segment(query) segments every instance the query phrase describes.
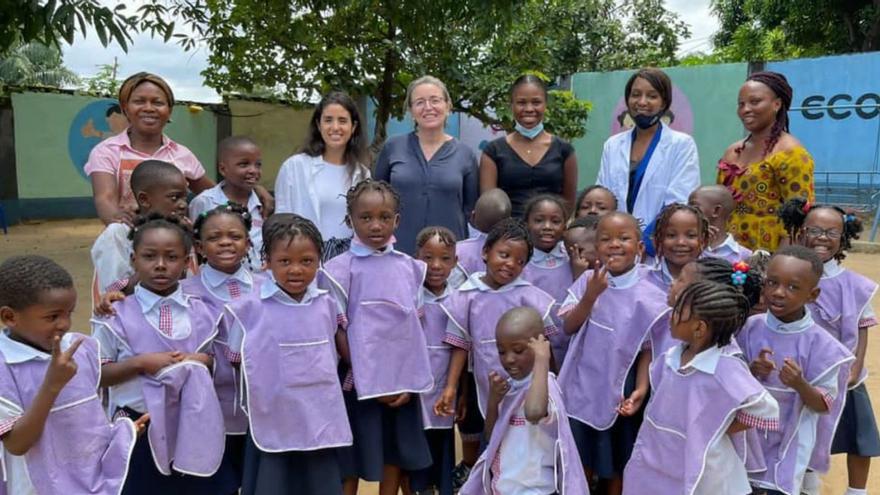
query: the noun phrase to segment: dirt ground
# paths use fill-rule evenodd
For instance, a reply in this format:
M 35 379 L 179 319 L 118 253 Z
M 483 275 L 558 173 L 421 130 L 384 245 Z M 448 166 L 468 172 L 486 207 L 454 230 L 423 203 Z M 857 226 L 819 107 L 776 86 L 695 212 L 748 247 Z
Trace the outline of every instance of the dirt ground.
M 85 332 L 89 331 L 90 285 L 93 271 L 89 255 L 90 246 L 103 227 L 98 220 L 73 220 L 69 221 L 53 221 L 13 226 L 6 236 L 0 235 L 0 262 L 10 256 L 17 254 L 41 254 L 54 259 L 68 269 L 74 278 L 79 296 L 79 303 L 74 316 L 74 329 Z M 870 334 L 866 365 L 872 372 L 867 381 L 867 386 L 871 394 L 875 412 L 880 410 L 880 328 L 875 328 Z M 824 478 L 823 495 L 838 495 L 844 492 L 847 486 L 845 456 L 835 456 L 831 471 Z M 845 263 L 847 267 L 875 280 L 880 280 L 880 255 L 856 254 L 849 255 Z M 868 492 L 880 493 L 880 462 L 875 462 L 868 485 Z M 375 485 L 366 483 L 360 490 L 360 494 L 369 495 L 377 493 Z M 880 311 L 880 296 L 874 299 L 874 307 Z

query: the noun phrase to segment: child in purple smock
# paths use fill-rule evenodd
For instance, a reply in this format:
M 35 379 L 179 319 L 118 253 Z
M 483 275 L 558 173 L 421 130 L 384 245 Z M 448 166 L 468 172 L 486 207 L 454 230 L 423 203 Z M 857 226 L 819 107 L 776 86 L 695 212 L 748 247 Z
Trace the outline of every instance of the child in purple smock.
M 174 218 L 152 216 L 137 218 L 131 232 L 133 249 L 132 262 L 138 282 L 133 295 L 113 304 L 114 316 L 92 319 L 93 334 L 101 345 L 101 386 L 110 388 L 109 403 L 113 417 L 126 415 L 135 420 L 148 413 L 151 419 L 145 436 L 136 443 L 123 494 L 177 493 L 200 494 L 230 494 L 237 491 L 238 483 L 231 467 L 222 463 L 225 446 L 224 418 L 212 378 L 215 317 L 201 298 L 183 293 L 179 282 L 185 272 L 192 246 L 189 231 Z
M 487 271 L 475 273 L 452 295 L 443 302 L 442 306 L 449 318 L 446 341 L 452 345 L 469 351 L 476 387 L 476 404 L 482 418 L 485 418 L 489 392 L 488 376 L 490 371 L 502 372 L 502 366 L 498 358 L 495 334 L 495 326 L 499 318 L 508 310 L 515 307 L 531 307 L 540 313 L 544 319 L 545 333 L 548 338 L 556 334 L 558 330 L 553 320 L 552 312 L 555 302 L 552 296 L 523 279 L 521 275 L 531 256 L 533 248 L 528 231 L 521 220 L 509 218 L 496 225 L 488 235 L 483 252 Z M 456 379 L 461 375 L 462 369 L 450 369 L 450 375 Z
M 639 427 L 641 406 L 647 397 L 649 386 L 648 371 L 651 359 L 650 336 L 662 326 L 669 312 L 666 302 L 666 294 L 642 276 L 636 261 L 643 246 L 638 222 L 632 215 L 613 211 L 602 218 L 597 226 L 597 250 L 600 260 L 595 269 L 585 272 L 572 286 L 560 312 L 566 333 L 574 334 L 559 380 L 566 402 L 572 430 L 582 462 L 587 470 L 588 478 L 595 476 L 607 482 L 606 493 L 618 494 L 622 491 L 621 478 L 624 467 L 629 458 Z
M 522 278 L 553 296 L 556 302 L 553 311 L 554 322 L 558 329 L 561 325 L 561 321 L 557 315 L 559 307 L 567 295 L 567 289 L 574 281 L 568 253 L 565 248 L 563 237 L 567 217 L 567 206 L 563 198 L 552 194 L 540 194 L 531 198 L 524 207 L 524 217 L 534 248 L 534 253 L 522 273 Z M 561 368 L 569 343 L 569 336 L 559 331 L 550 341 L 556 366 Z
M 673 281 L 667 294 L 667 304 L 673 308 L 682 291 L 692 284 L 703 280 L 715 282 L 735 288 L 744 295 L 749 303 L 750 312 L 760 303 L 761 293 L 763 289 L 763 281 L 759 273 L 744 262 L 738 262 L 734 266 L 724 258 L 714 257 L 703 257 L 689 263 L 682 268 L 678 277 Z M 652 354 L 656 359 L 678 343 L 670 334 L 671 322 L 662 330 L 663 336 L 652 336 Z M 725 348 L 725 352 L 735 354 L 741 353 L 734 338 Z
M 222 313 L 224 305 L 258 291 L 267 278 L 262 274 L 252 271 L 253 266 L 261 266 L 261 260 L 254 258 L 251 233 L 253 218 L 245 207 L 236 203 L 228 203 L 200 213 L 194 220 L 195 247 L 201 262 L 199 274 L 189 276 L 180 283 L 184 293 L 199 297 L 211 311 L 216 322 Z M 239 395 L 241 387 L 241 378 L 238 370 L 231 366 L 227 357 L 236 353 L 229 348 L 225 326 L 218 326 L 218 336 L 214 339 L 213 352 L 217 358 L 213 372 L 215 387 L 223 411 L 226 434 L 224 463 L 231 466 L 239 483 L 243 473 L 243 466 L 247 417 L 240 406 Z
M 587 215 L 576 219 L 571 222 L 566 229 L 563 235 L 563 243 L 568 254 L 573 280 L 576 280 L 585 271 L 594 266 L 598 258 L 595 251 L 596 239 L 596 227 L 601 217 L 594 215 Z
M 632 456 L 624 471 L 624 494 L 663 493 L 682 493 L 698 495 L 748 495 L 752 491 L 743 459 L 738 454 L 731 436 L 752 427 L 775 432 L 779 427 L 779 411 L 777 402 L 751 374 L 745 361 L 725 351 L 735 333 L 747 320 L 751 305 L 747 297 L 731 285 L 699 280 L 689 285 L 678 294 L 673 311 L 671 333 L 679 343 L 653 362 L 651 368 L 651 397 L 645 410 L 645 420 L 639 432 Z
M 318 272 L 324 244 L 317 227 L 307 219 L 297 217 L 285 222 L 267 222 L 268 228 L 264 229 L 264 257 L 270 279 L 245 296 L 226 303 L 220 327 L 227 329 L 231 362 L 240 369 L 243 380 L 241 406 L 247 412 L 248 430 L 242 486 L 242 495 L 300 494 L 305 495 L 343 494 L 343 475 L 339 448 L 352 445 L 352 437 L 337 370 L 339 354 L 348 355 L 343 333 L 347 321 L 337 302 L 329 292 L 318 288 L 315 279 Z
M 736 337 L 752 373 L 776 399 L 780 408 L 780 431 L 749 437 L 757 442 L 766 464 L 767 470 L 748 474 L 751 484 L 757 489 L 771 495 L 778 494 L 799 495 L 804 487 L 804 478 L 808 469 L 820 472 L 827 468 L 834 425 L 840 417 L 850 368 L 854 358 L 848 349 L 814 321 L 806 306 L 814 302 L 821 293 L 818 285 L 823 272 L 822 261 L 813 250 L 802 246 L 793 245 L 780 248 L 770 260 L 766 271 L 763 295 L 769 310 L 766 314 L 752 316 Z M 830 415 L 831 421 L 821 421 L 822 415 Z
M 703 257 L 720 257 L 733 264 L 740 261 L 748 261 L 752 255 L 752 251 L 739 244 L 728 230 L 727 225 L 736 204 L 732 194 L 729 189 L 722 185 L 716 184 L 701 186 L 691 193 L 688 200 L 688 204 L 699 208 L 707 219 L 709 223 L 710 234 L 708 242 L 703 253 Z
M 476 272 L 485 270 L 485 263 L 482 258 L 482 249 L 488 233 L 497 223 L 511 216 L 511 201 L 505 192 L 498 188 L 493 188 L 482 193 L 478 199 L 471 215 L 470 223 L 473 233 L 468 239 L 458 241 L 456 245 L 456 251 L 459 267 L 464 270 L 464 276 L 467 277 Z
M 449 278 L 456 264 L 454 233 L 444 227 L 427 227 L 420 232 L 416 239 L 417 258 L 428 266 L 422 290 L 424 307 L 422 319 L 435 387 L 430 391 L 420 395 L 426 436 L 430 447 L 433 464 L 428 468 L 410 473 L 410 489 L 417 493 L 438 493 L 444 495 L 453 495 L 452 474 L 455 462 L 454 421 L 462 419 L 463 405 L 459 391 L 459 381 L 448 378 L 449 367 L 461 368 L 467 359 L 467 352 L 445 342 L 448 319 L 440 305 L 456 289 L 450 286 Z M 459 364 L 450 365 L 453 360 Z
M 589 487 L 578 459 L 577 448 L 573 440 L 561 391 L 551 370 L 551 351 L 549 341 L 543 337 L 543 316 L 531 308 L 521 307 L 509 310 L 498 320 L 496 334 L 497 352 L 504 371 L 500 373 L 492 370 L 489 375 L 490 389 L 486 421 L 487 447 L 460 493 L 464 495 L 518 494 L 549 495 L 589 495 Z
M 346 477 L 345 493 L 356 493 L 357 478 L 380 482 L 381 493 L 395 493 L 400 485 L 402 471 L 414 471 L 431 466 L 430 450 L 425 436 L 419 394 L 433 391 L 434 385 L 425 335 L 419 316 L 422 311 L 422 288 L 426 274 L 426 265 L 393 248 L 393 234 L 399 222 L 399 195 L 387 182 L 367 179 L 353 186 L 347 194 L 347 221 L 355 232 L 350 249 L 329 261 L 319 281 L 336 296 L 349 322 L 345 335 L 350 350 L 341 354 L 350 364 L 343 387 L 354 443 L 343 467 Z
M 607 188 L 597 183 L 582 190 L 576 198 L 572 221 L 589 216 L 600 217 L 618 209 L 618 201 L 614 193 Z
M 645 277 L 665 292 L 686 264 L 699 258 L 708 242 L 709 238 L 709 224 L 701 210 L 695 207 L 677 203 L 673 203 L 663 208 L 658 216 L 652 240 L 656 251 L 656 258 L 651 266 L 645 266 Z
M 870 303 L 877 290 L 877 283 L 840 266 L 853 239 L 857 239 L 863 228 L 858 217 L 838 207 L 829 205 L 808 205 L 802 200 L 791 200 L 782 210 L 780 215 L 794 242 L 814 250 L 824 264 L 823 274 L 819 282 L 820 294 L 816 301 L 808 306 L 815 321 L 851 351 L 855 356 L 847 384 L 846 402 L 831 447 L 831 454 L 847 453 L 848 495 L 865 495 L 870 465 L 870 458 L 880 456 L 880 437 L 865 382 L 867 371 L 864 366 L 869 329 L 877 324 L 877 318 Z
M 488 234 L 497 223 L 511 217 L 512 207 L 509 197 L 502 189 L 494 188 L 483 192 L 478 199 L 471 215 L 470 224 L 474 233 L 470 238 L 458 241 L 456 245 L 456 253 L 458 260 L 458 268 L 453 272 L 452 280 L 456 287 L 462 284 L 471 274 L 487 270 L 483 255 L 483 248 Z M 462 447 L 462 460 L 454 469 L 453 478 L 455 491 L 459 489 L 468 477 L 469 471 L 479 457 L 479 449 L 483 428 L 482 416 L 479 412 L 476 399 L 476 385 L 471 370 L 466 370 L 464 378 L 465 416 L 458 424 Z
M 11 256 L 0 265 L 0 321 L 5 327 L 0 334 L 0 439 L 4 478 L 0 484 L 0 493 L 24 495 L 85 494 L 118 495 L 125 481 L 137 430 L 142 430 L 144 421 L 133 423 L 126 418 L 108 422 L 99 396 L 100 361 L 97 342 L 90 337 L 69 332 L 77 296 L 71 276 L 54 261 L 40 256 Z
M 225 303 L 248 294 L 260 285 L 265 277 L 251 271 L 245 261 L 251 248 L 249 235 L 251 216 L 243 206 L 233 203 L 228 203 L 203 212 L 196 217 L 193 227 L 196 251 L 201 262 L 199 273 L 180 281 L 183 293 L 200 298 L 210 310 L 214 321 L 218 321 Z M 214 384 L 223 411 L 226 434 L 223 465 L 229 467 L 240 484 L 243 467 L 245 436 L 247 429 L 247 418 L 239 404 L 240 377 L 237 370 L 230 365 L 227 359 L 217 359 L 213 370 Z M 109 292 L 102 297 L 102 301 L 95 309 L 96 316 L 113 316 L 112 303 L 125 297 L 122 292 Z M 230 354 L 224 327 L 219 327 L 220 332 L 214 341 L 213 353 L 221 358 Z

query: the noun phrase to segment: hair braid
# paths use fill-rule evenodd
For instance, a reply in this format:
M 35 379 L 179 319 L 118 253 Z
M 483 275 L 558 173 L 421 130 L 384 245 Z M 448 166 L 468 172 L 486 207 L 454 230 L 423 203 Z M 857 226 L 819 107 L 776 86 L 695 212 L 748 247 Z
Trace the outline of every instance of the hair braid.
M 670 220 L 674 214 L 680 211 L 686 211 L 691 213 L 696 216 L 698 223 L 700 241 L 702 246 L 707 246 L 709 241 L 710 234 L 709 229 L 709 222 L 702 210 L 695 206 L 678 203 L 672 203 L 663 208 L 657 218 L 652 240 L 655 246 L 660 247 L 666 231 L 669 227 Z
M 680 319 L 688 308 L 689 319 L 696 318 L 705 322 L 711 333 L 711 342 L 719 347 L 727 345 L 735 334 L 745 323 L 749 315 L 751 305 L 745 296 L 731 286 L 706 280 L 693 283 L 686 288 L 676 302 L 673 311 L 673 321 Z

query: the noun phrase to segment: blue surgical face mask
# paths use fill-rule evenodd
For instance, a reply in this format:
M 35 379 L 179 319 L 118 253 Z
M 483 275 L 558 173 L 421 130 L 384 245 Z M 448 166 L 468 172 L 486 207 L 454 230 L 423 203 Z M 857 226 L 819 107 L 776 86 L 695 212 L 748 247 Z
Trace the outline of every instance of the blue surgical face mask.
M 665 111 L 661 111 L 653 115 L 648 115 L 638 114 L 632 115 L 633 120 L 636 126 L 640 129 L 647 129 L 653 126 L 659 122 Z
M 538 124 L 531 128 L 526 128 L 516 121 L 515 126 L 515 130 L 524 137 L 530 140 L 534 139 L 543 131 L 544 127 L 543 122 L 538 123 Z

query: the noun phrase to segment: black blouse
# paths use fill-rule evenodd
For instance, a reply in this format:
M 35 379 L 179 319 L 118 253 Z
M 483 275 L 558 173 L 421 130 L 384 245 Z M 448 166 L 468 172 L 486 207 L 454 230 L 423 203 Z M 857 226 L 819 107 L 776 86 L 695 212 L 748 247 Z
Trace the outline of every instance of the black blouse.
M 562 195 L 564 172 L 564 163 L 575 151 L 569 143 L 553 135 L 550 146 L 539 162 L 533 167 L 519 156 L 511 147 L 504 136 L 490 142 L 483 151 L 496 164 L 498 187 L 506 192 L 511 200 L 513 216 L 519 217 L 523 216 L 525 203 L 534 195 L 545 193 Z

